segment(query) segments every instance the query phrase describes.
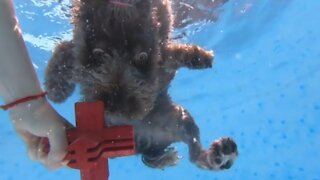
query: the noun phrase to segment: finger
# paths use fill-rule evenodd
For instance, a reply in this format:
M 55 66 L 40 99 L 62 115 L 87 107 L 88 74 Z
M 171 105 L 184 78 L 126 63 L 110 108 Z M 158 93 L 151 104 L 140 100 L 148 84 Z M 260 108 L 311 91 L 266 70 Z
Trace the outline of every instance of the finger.
M 46 143 L 45 142 L 47 138 L 40 138 L 40 140 L 38 144 L 38 151 L 37 156 L 38 160 L 40 160 L 43 164 L 45 163 L 48 156 L 49 150 L 49 145 L 50 144 Z
M 62 128 L 58 128 L 48 133 L 48 137 L 50 145 L 50 149 L 47 160 L 46 164 L 49 169 L 55 169 L 62 166 L 63 164 L 63 160 L 66 154 L 67 154 L 66 149 L 67 145 L 68 145 L 65 132 L 65 128 L 61 127 Z
M 39 152 L 38 145 L 40 141 L 40 138 L 36 136 L 32 135 L 32 134 L 25 130 L 19 129 L 17 129 L 18 134 L 20 135 L 26 145 L 27 145 L 28 155 L 31 160 L 39 160 L 38 155 Z

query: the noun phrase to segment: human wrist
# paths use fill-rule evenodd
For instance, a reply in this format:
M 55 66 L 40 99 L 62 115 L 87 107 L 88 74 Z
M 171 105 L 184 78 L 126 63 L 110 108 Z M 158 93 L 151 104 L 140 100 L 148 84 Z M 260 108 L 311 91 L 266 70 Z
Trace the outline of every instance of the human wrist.
M 26 102 L 20 103 L 8 109 L 8 112 L 11 114 L 18 114 L 33 113 L 37 112 L 37 110 L 41 107 L 46 105 L 47 103 L 48 105 L 47 99 L 44 97 L 39 97 L 39 98 L 31 100 Z

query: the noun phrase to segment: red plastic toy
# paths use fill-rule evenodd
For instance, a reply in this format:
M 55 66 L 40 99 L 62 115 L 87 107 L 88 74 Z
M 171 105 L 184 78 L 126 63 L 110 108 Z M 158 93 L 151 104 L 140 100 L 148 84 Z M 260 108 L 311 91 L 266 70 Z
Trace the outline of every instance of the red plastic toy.
M 68 153 L 65 159 L 69 161 L 68 166 L 76 169 L 80 169 L 82 180 L 99 180 L 108 179 L 109 175 L 108 164 L 108 157 L 114 157 L 125 156 L 135 154 L 134 132 L 132 126 L 105 127 L 104 122 L 104 106 L 103 102 L 86 102 L 84 103 L 76 103 L 75 107 L 76 115 L 76 127 L 67 131 L 67 138 L 70 143 L 67 149 Z

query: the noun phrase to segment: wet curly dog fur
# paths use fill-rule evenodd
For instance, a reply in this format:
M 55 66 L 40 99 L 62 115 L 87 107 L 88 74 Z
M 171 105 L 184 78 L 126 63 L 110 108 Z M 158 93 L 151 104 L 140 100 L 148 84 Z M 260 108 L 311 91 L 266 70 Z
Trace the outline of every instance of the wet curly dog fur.
M 142 160 L 147 166 L 155 168 L 163 168 L 174 165 L 179 161 L 178 153 L 169 145 L 175 142 L 182 141 L 188 145 L 189 149 L 190 160 L 203 169 L 215 170 L 226 169 L 231 167 L 238 154 L 237 147 L 233 140 L 229 138 L 224 138 L 214 141 L 209 150 L 203 150 L 200 143 L 199 130 L 192 117 L 187 110 L 172 101 L 168 93 L 168 88 L 178 68 L 185 67 L 191 69 L 198 69 L 211 68 L 213 60 L 213 53 L 195 45 L 178 44 L 171 41 L 170 36 L 172 25 L 172 16 L 170 0 L 133 0 L 129 1 L 91 0 L 74 0 L 73 11 L 73 21 L 74 28 L 72 40 L 60 43 L 56 48 L 46 70 L 45 84 L 49 99 L 59 103 L 65 101 L 74 91 L 76 84 L 80 85 L 83 101 L 93 101 L 100 100 L 104 102 L 106 107 L 106 124 L 110 126 L 117 125 L 132 125 L 135 130 L 135 139 L 137 152 L 142 154 Z

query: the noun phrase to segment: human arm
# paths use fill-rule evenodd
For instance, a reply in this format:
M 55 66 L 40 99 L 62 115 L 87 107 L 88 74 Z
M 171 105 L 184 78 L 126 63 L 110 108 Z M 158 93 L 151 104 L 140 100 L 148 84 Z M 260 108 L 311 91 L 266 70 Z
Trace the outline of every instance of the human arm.
M 67 146 L 67 142 L 65 130 L 68 124 L 51 106 L 44 97 L 41 97 L 27 102 L 16 105 L 8 110 L 9 113 L 14 126 L 28 147 L 29 154 L 30 158 L 40 161 L 50 169 L 59 167 L 62 165 L 62 161 L 66 153 L 64 148 Z M 37 78 L 23 40 L 17 20 L 14 13 L 12 1 L 10 0 L 0 0 L 0 96 L 4 101 L 6 103 L 10 103 L 22 98 L 43 93 L 42 92 L 41 87 Z M 46 136 L 49 140 L 50 146 L 50 152 L 46 154 L 42 152 L 41 139 Z

